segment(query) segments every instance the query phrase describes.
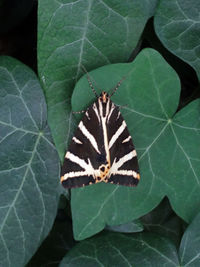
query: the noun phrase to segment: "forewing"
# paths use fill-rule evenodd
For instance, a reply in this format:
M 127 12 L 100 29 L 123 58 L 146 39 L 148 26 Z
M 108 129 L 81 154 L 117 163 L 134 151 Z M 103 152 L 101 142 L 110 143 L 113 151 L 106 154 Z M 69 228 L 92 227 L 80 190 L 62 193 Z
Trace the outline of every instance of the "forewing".
M 111 162 L 110 177 L 107 181 L 116 184 L 128 186 L 135 186 L 138 184 L 140 176 L 139 175 L 139 169 L 137 155 L 134 145 L 126 124 L 124 120 L 118 107 L 112 103 L 113 108 L 107 119 L 107 131 Z
M 98 102 L 96 101 L 88 108 L 79 124 L 68 150 L 65 156 L 64 163 L 61 172 L 61 180 L 62 184 L 65 188 L 69 188 L 80 187 L 91 184 L 96 182 L 95 175 L 97 176 L 99 171 L 99 166 L 106 163 L 105 149 L 103 143 L 103 135 L 101 121 L 98 112 L 97 108 Z

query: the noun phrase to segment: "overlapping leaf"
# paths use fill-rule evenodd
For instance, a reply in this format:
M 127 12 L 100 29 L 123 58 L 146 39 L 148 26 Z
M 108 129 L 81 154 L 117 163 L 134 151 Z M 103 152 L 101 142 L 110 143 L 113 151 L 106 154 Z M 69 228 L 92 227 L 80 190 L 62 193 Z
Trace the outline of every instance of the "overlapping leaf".
M 199 209 L 200 199 L 199 177 L 200 143 L 199 133 L 200 133 L 199 117 L 200 113 L 199 100 L 195 101 L 176 114 L 179 100 L 180 88 L 179 80 L 176 74 L 158 53 L 150 49 L 146 49 L 139 55 L 133 63 L 125 64 L 118 64 L 106 66 L 90 73 L 91 77 L 95 82 L 97 87 L 107 91 L 115 86 L 120 79 L 125 76 L 126 78 L 112 99 L 117 104 L 125 107 L 121 109 L 136 147 L 138 154 L 141 173 L 141 180 L 137 188 L 131 188 L 106 184 L 98 184 L 83 188 L 72 190 L 72 212 L 74 224 L 74 231 L 76 239 L 83 239 L 103 229 L 105 225 L 116 225 L 125 223 L 141 216 L 149 211 L 160 202 L 164 195 L 168 196 L 173 206 L 173 208 L 185 221 L 190 221 Z M 94 98 L 90 89 L 86 78 L 82 78 L 77 85 L 72 98 L 72 104 L 75 110 L 83 110 Z M 77 104 L 77 99 L 81 100 Z
M 166 266 L 170 267 L 174 266 L 178 266 L 178 258 L 176 249 L 173 243 L 166 239 L 158 235 L 149 233 L 143 234 L 130 234 L 128 235 L 116 233 L 110 233 L 91 238 L 91 239 L 83 241 L 77 245 L 67 254 L 63 260 L 60 265 L 61 267 L 68 266 L 142 266 L 146 267 L 153 266 Z
M 181 241 L 179 252 L 179 255 L 181 263 L 180 265 L 183 266 L 199 266 L 200 264 L 200 227 L 199 229 L 200 221 L 200 213 L 198 213 L 194 220 L 192 222 L 186 230 Z
M 51 229 L 56 212 L 57 203 L 59 166 L 58 156 L 54 146 L 53 146 L 49 130 L 46 123 L 46 107 L 42 91 L 35 75 L 31 70 L 15 60 L 7 57 L 0 57 L 0 129 L 1 127 L 0 136 L 0 266 L 24 266 L 27 261 L 35 252 L 40 243 L 46 236 Z
M 170 1 L 161 0 L 157 9 L 154 22 L 156 32 L 158 36 L 165 46 L 173 53 L 192 66 L 196 71 L 199 78 L 200 78 L 200 50 L 199 46 L 200 26 L 200 1 L 192 0 L 168 0 Z
M 141 222 L 143 226 L 145 231 L 156 233 L 171 240 L 175 244 L 177 248 L 179 247 L 183 229 L 183 221 L 175 214 L 171 208 L 171 207 L 167 198 L 164 198 L 162 202 L 153 210 L 149 213 L 140 218 L 140 222 Z
M 82 241 L 77 245 L 65 256 L 60 265 L 61 266 L 98 266 L 144 266 L 170 266 L 168 267 L 177 266 L 199 266 L 200 262 L 200 233 L 199 229 L 200 219 L 200 215 L 199 213 L 186 230 L 182 238 L 179 249 L 177 250 L 173 242 L 166 238 L 158 234 L 146 233 L 134 234 L 104 233 L 87 240 Z
M 51 1 L 50 5 L 48 0 L 41 0 L 39 3 L 39 17 L 38 48 L 39 74 L 45 91 L 48 107 L 48 120 L 56 146 L 58 150 L 61 160 L 63 160 L 65 149 L 70 136 L 73 124 L 71 112 L 70 99 L 73 86 L 82 72 L 81 66 L 84 65 L 88 71 L 97 67 L 111 63 L 127 61 L 136 46 L 148 18 L 153 15 L 157 0 L 152 0 L 148 5 L 146 0 L 128 0 L 125 5 L 121 0 L 113 1 L 102 0 L 100 1 L 84 0 L 76 1 Z

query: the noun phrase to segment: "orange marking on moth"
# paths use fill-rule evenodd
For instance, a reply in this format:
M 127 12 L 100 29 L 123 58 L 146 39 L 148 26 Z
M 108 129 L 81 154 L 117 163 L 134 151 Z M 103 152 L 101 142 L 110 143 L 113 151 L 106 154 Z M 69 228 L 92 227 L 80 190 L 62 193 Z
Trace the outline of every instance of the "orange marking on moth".
M 108 162 L 105 166 L 104 164 L 99 167 L 100 174 L 101 175 L 97 177 L 95 183 L 97 183 L 102 182 L 102 181 L 106 183 L 108 182 L 108 178 L 107 177 L 110 169 L 110 165 Z
M 106 92 L 102 92 L 102 99 L 103 103 L 106 103 L 107 101 L 107 93 Z

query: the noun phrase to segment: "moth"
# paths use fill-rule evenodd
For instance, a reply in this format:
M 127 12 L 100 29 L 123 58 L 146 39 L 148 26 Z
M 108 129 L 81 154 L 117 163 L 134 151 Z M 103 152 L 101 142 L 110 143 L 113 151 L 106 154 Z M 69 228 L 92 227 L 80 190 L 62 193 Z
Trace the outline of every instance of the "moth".
M 92 105 L 87 108 L 82 119 L 79 123 L 68 150 L 65 156 L 64 163 L 61 172 L 61 183 L 66 188 L 70 188 L 81 187 L 101 182 L 109 183 L 128 186 L 136 186 L 138 183 L 140 178 L 137 154 L 126 124 L 121 114 L 119 107 L 111 101 L 111 97 L 116 91 L 120 85 L 122 80 L 118 82 L 113 91 L 110 95 L 104 91 L 98 97 L 88 74 L 88 82 L 97 99 Z

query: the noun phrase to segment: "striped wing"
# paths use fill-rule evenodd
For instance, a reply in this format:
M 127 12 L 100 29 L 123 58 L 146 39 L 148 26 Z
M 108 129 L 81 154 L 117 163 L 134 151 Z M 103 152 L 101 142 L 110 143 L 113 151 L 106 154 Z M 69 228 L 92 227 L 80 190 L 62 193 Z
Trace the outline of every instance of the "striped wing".
M 61 172 L 61 181 L 64 187 L 69 188 L 80 187 L 95 183 L 97 183 L 100 179 L 100 175 L 99 166 L 106 164 L 106 155 L 104 147 L 103 138 L 103 132 L 100 118 L 98 112 L 97 107 L 98 103 L 97 101 L 87 109 L 87 110 L 79 124 L 75 134 L 72 140 L 68 151 L 65 156 L 64 163 Z
M 117 107 L 112 103 L 114 106 L 112 113 L 107 121 L 107 131 L 109 143 L 109 148 L 111 160 L 111 165 L 109 182 L 116 184 L 130 186 L 135 186 L 138 184 L 140 176 L 139 173 L 139 168 L 138 163 L 137 154 L 132 141 L 132 137 L 130 135 L 125 121 L 124 120 L 118 107 Z
M 131 186 L 136 186 L 139 180 L 139 171 L 136 153 L 125 122 L 120 112 L 118 107 L 114 105 L 106 93 L 102 93 L 98 100 L 91 105 L 87 110 L 79 124 L 76 132 L 73 138 L 68 151 L 65 156 L 65 158 L 61 173 L 61 181 L 64 187 L 68 188 L 79 187 L 100 182 L 110 182 L 116 184 Z

